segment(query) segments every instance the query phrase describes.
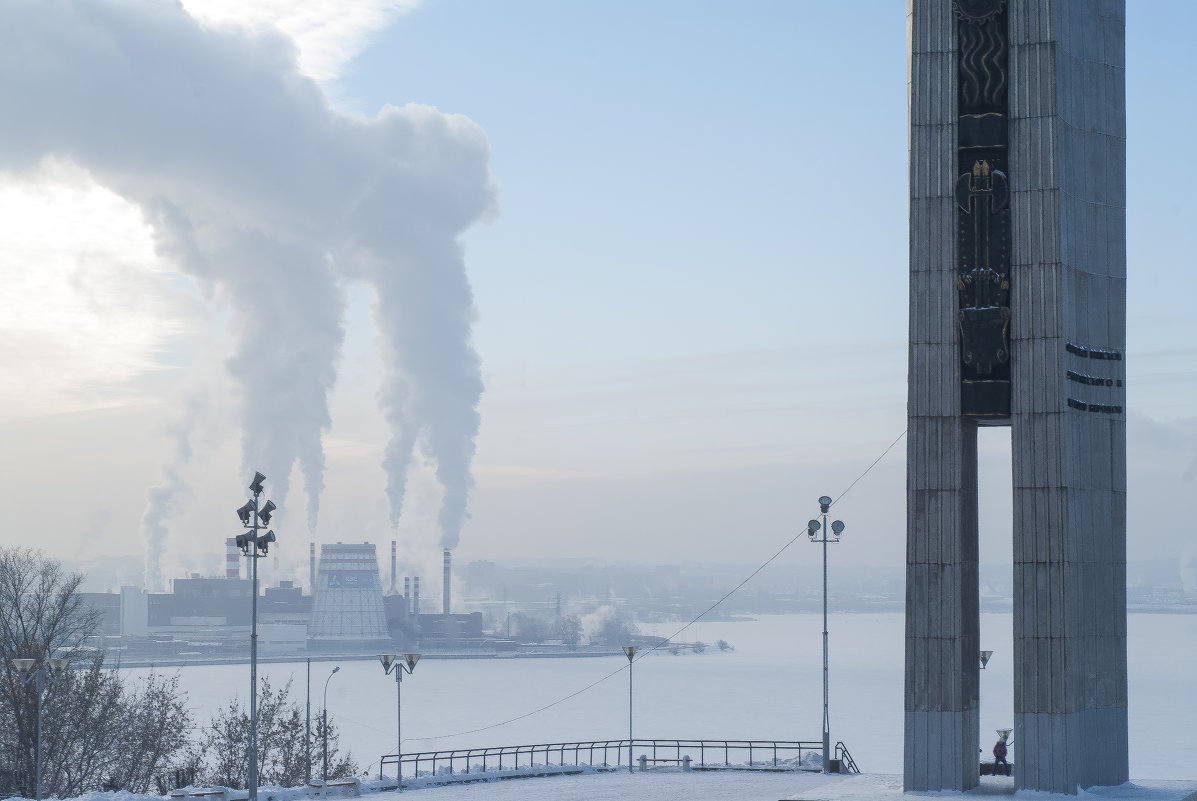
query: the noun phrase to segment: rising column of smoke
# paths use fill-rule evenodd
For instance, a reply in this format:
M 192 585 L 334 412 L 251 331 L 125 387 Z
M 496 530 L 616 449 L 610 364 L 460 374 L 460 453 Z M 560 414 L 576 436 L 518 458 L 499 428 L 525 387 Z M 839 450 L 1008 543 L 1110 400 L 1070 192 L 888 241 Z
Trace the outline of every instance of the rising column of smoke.
M 144 588 L 150 591 L 156 591 L 166 588 L 161 568 L 163 554 L 167 548 L 168 528 L 166 524 L 167 519 L 178 510 L 179 503 L 186 494 L 187 488 L 181 472 L 192 457 L 191 434 L 201 409 L 206 406 L 206 398 L 197 392 L 182 403 L 188 412 L 174 424 L 168 427 L 167 432 L 173 441 L 174 450 L 171 461 L 163 469 L 162 482 L 146 491 L 146 505 L 140 525 L 145 551 Z
M 270 266 L 226 278 L 230 305 L 238 311 L 237 352 L 226 364 L 242 392 L 242 472 L 247 478 L 260 469 L 268 478 L 269 496 L 280 499 L 287 497 L 292 464 L 297 460 L 303 472 L 307 501 L 307 526 L 310 534 L 316 531 L 325 467 L 321 435 L 332 425 L 327 400 L 336 378 L 334 365 L 343 340 L 344 298 L 324 258 L 309 252 L 303 243 L 283 243 L 252 236 L 250 241 L 239 240 L 230 256 L 249 256 L 253 264 Z M 285 508 L 280 510 L 280 517 L 286 519 Z
M 296 72 L 294 48 L 282 37 L 203 29 L 178 6 L 153 2 L 87 2 L 14 0 L 0 5 L 0 101 L 21 124 L 0 129 L 0 169 L 33 172 L 43 158 L 67 158 L 84 168 L 96 180 L 141 208 L 154 229 L 158 252 L 172 258 L 209 296 L 228 302 L 237 349 L 228 366 L 239 388 L 246 478 L 255 468 L 267 473 L 281 507 L 294 461 L 302 464 L 310 500 L 309 525 L 315 525 L 324 464 L 320 438 L 329 421 L 326 396 L 335 376 L 334 362 L 342 337 L 340 291 L 326 258 L 330 219 L 336 219 L 336 168 L 328 165 L 331 134 L 337 127 L 317 87 Z M 154 541 L 161 542 L 161 512 L 179 483 L 178 473 L 166 470 L 176 478 L 150 497 L 146 529 Z
M 466 518 L 468 495 L 473 486 L 471 467 L 479 421 L 477 405 L 483 389 L 479 360 L 470 340 L 475 309 L 458 236 L 476 220 L 494 212 L 497 190 L 488 170 L 490 148 L 482 131 L 465 117 L 441 114 L 434 109 L 413 105 L 382 112 L 372 138 L 382 148 L 402 140 L 420 157 L 406 162 L 392 162 L 354 209 L 351 219 L 366 276 L 376 290 L 374 317 L 383 339 L 387 371 L 380 399 L 393 433 L 384 455 L 392 527 L 398 524 L 405 494 L 406 477 L 417 441 L 423 453 L 435 460 L 437 480 L 444 492 L 438 517 L 441 549 L 455 547 Z
M 469 336 L 474 307 L 456 237 L 495 204 L 486 136 L 468 119 L 420 106 L 387 109 L 375 120 L 350 119 L 332 112 L 316 84 L 298 73 L 293 46 L 283 37 L 201 27 L 178 6 L 154 1 L 8 0 L 0 6 L 0 103 L 21 125 L 0 126 L 0 170 L 34 173 L 43 158 L 68 159 L 87 170 L 94 179 L 141 208 L 154 228 L 157 250 L 194 278 L 206 295 L 229 306 L 237 350 L 227 365 L 240 393 L 244 474 L 261 469 L 269 478 L 271 495 L 283 509 L 291 467 L 299 460 L 309 500 L 308 526 L 316 526 L 325 465 L 321 437 L 330 424 L 327 400 L 343 335 L 344 301 L 337 272 L 369 280 L 377 290 L 376 320 L 388 344 L 387 410 L 394 436 L 387 463 L 394 508 L 402 508 L 402 478 L 418 438 L 435 461 L 445 497 L 441 516 L 442 542 L 454 544 L 465 516 L 481 383 Z M 156 495 L 151 521 L 170 505 Z

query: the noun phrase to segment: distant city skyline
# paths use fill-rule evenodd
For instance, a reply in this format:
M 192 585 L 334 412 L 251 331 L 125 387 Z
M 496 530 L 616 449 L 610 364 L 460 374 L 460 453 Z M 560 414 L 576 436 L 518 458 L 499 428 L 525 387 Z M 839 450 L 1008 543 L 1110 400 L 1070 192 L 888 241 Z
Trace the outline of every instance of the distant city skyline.
M 18 1 L 0 9 L 0 52 L 20 54 L 28 40 L 64 46 L 0 70 L 0 101 L 33 114 L 49 61 L 90 75 L 85 49 L 65 48 L 72 35 L 102 30 L 112 53 L 154 54 L 166 75 L 185 74 L 191 50 L 143 46 L 164 30 L 275 77 L 274 89 L 327 109 L 333 128 L 358 131 L 389 105 L 424 104 L 477 126 L 496 193 L 494 209 L 476 209 L 460 241 L 476 314 L 471 337 L 483 381 L 473 478 L 456 561 L 557 555 L 623 562 L 762 562 L 804 527 L 822 493 L 838 498 L 905 428 L 906 316 L 906 50 L 904 8 L 890 4 L 578 3 L 362 2 L 349 13 L 333 2 L 184 3 L 207 27 L 191 34 L 188 21 L 150 2 L 77 6 Z M 254 468 L 268 472 L 267 494 L 280 504 L 271 578 L 306 577 L 308 540 L 385 543 L 392 539 L 383 455 L 391 431 L 379 401 L 388 371 L 373 285 L 362 276 L 332 285 L 346 294 L 324 429 L 314 415 L 323 484 L 314 533 L 308 531 L 310 469 L 280 475 L 243 459 L 246 370 L 263 371 L 267 399 L 293 377 L 270 374 L 270 362 L 236 362 L 244 299 L 228 281 L 203 285 L 180 267 L 179 245 L 150 224 L 163 209 L 138 210 L 127 201 L 161 162 L 111 167 L 107 189 L 64 155 L 48 163 L 29 156 L 23 144 L 35 129 L 68 140 L 49 114 L 14 117 L 15 127 L 0 140 L 0 401 L 0 512 L 15 543 L 80 560 L 117 553 L 141 560 L 148 489 L 170 485 L 159 545 L 165 576 L 186 572 L 204 554 L 221 555 Z M 1187 80 L 1196 59 L 1182 35 L 1197 19 L 1188 3 L 1127 4 L 1129 557 L 1197 565 L 1191 498 L 1197 478 L 1197 326 L 1190 309 L 1197 285 L 1183 226 L 1195 213 L 1176 140 L 1195 123 Z M 833 508 L 848 526 L 833 560 L 839 565 L 902 565 L 905 545 L 904 440 Z M 280 117 L 269 109 L 244 109 L 194 142 L 176 124 L 203 101 L 235 95 L 232 70 L 162 91 L 179 105 L 137 110 L 168 151 L 219 152 Z M 398 536 L 409 559 L 438 571 L 442 487 L 426 450 L 411 468 Z M 982 561 L 1009 558 L 1009 435 L 1001 429 L 982 432 Z M 263 305 L 250 318 L 285 356 L 302 347 Z M 125 83 L 93 87 L 114 102 L 91 111 L 98 133 L 121 108 Z M 252 217 L 286 187 L 265 186 L 236 196 Z M 254 298 L 303 289 L 302 279 L 264 281 Z M 778 562 L 792 567 L 816 556 L 799 541 Z M 434 197 L 446 203 L 475 191 L 441 182 Z M 218 20 L 285 34 L 231 34 Z M 406 206 L 406 220 L 444 209 Z M 329 186 L 351 167 L 331 164 Z

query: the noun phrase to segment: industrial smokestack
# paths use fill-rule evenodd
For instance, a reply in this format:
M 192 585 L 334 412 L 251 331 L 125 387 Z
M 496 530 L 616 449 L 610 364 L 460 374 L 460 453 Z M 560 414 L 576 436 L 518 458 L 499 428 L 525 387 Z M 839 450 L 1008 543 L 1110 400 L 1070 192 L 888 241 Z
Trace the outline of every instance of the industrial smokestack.
M 420 577 L 416 576 L 413 580 L 412 615 L 418 620 L 420 601 Z
M 226 578 L 231 579 L 235 579 L 240 578 L 240 552 L 236 542 L 236 537 L 226 539 Z
M 404 579 L 404 594 L 403 592 L 405 615 L 410 618 L 411 613 L 411 578 L 405 576 Z
M 315 591 L 317 566 L 316 557 L 316 546 L 314 542 L 309 543 L 309 595 L 315 596 Z
M 397 541 L 392 540 L 391 545 L 390 581 L 390 590 L 391 594 L 397 593 Z
M 451 600 L 451 553 L 449 549 L 445 549 L 443 553 L 443 597 L 442 614 L 447 618 L 450 614 Z

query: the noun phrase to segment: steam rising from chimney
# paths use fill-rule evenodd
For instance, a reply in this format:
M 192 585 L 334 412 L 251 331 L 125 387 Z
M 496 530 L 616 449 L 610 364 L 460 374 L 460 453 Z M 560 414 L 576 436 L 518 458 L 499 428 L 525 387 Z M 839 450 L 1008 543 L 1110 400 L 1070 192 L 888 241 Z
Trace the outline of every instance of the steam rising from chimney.
M 187 485 L 181 473 L 190 461 L 192 454 L 190 441 L 195 422 L 207 401 L 202 394 L 193 394 L 182 403 L 185 413 L 181 420 L 167 428 L 167 433 L 173 441 L 174 450 L 171 463 L 164 467 L 161 483 L 148 489 L 146 493 L 146 506 L 141 521 L 141 531 L 145 547 L 144 587 L 152 592 L 165 588 L 165 579 L 162 573 L 162 555 L 167 550 L 168 527 L 166 523 L 167 518 L 176 511 L 181 500 L 187 494 Z
M 445 549 L 443 553 L 443 597 L 442 612 L 443 616 L 448 617 L 451 611 L 451 550 Z
M 374 320 L 381 334 L 386 374 L 380 400 L 392 433 L 384 458 L 392 526 L 402 514 L 406 474 L 416 449 L 434 462 L 444 496 L 439 518 L 441 547 L 455 546 L 465 519 L 482 386 L 478 358 L 469 341 L 475 311 L 458 236 L 494 210 L 496 197 L 485 134 L 471 120 L 424 106 L 386 107 L 372 120 L 334 113 L 318 86 L 297 71 L 295 47 L 281 35 L 199 25 L 180 5 L 148 0 L 8 0 L 0 5 L 0 92 L 8 117 L 22 124 L 0 126 L 0 172 L 36 176 L 44 162 L 66 159 L 142 210 L 154 230 L 156 251 L 194 279 L 204 294 L 227 309 L 236 347 L 226 366 L 238 387 L 243 475 L 264 471 L 283 517 L 292 467 L 299 464 L 307 496 L 306 523 L 313 534 L 317 526 L 325 468 L 322 434 L 331 426 L 328 400 L 344 335 L 344 280 L 366 281 L 375 290 Z M 166 540 L 166 521 L 184 488 L 179 468 L 187 461 L 191 411 L 186 409 L 179 446 L 160 487 L 150 493 L 142 526 L 147 545 L 147 583 L 160 584 L 159 556 Z

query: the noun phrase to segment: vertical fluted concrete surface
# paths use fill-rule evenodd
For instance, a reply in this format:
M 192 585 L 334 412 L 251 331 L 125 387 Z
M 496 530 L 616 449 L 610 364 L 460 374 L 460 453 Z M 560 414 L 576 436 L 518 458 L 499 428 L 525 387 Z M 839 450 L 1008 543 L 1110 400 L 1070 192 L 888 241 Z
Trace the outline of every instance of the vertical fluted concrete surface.
M 960 361 L 956 313 L 954 184 L 956 179 L 955 38 L 950 0 L 913 0 L 908 5 L 908 32 L 910 44 L 910 315 L 907 507 L 907 584 L 904 783 L 907 790 L 969 789 L 978 783 L 978 663 L 977 474 L 975 425 L 960 416 Z
M 1018 788 L 1075 794 L 1077 787 L 1119 784 L 1128 779 L 1126 681 L 1125 538 L 1126 526 L 1125 425 L 1125 175 L 1124 3 L 1107 0 L 1015 0 L 1010 7 L 1011 115 L 1013 253 L 1012 350 L 1013 402 L 1015 731 Z M 1113 386 L 1077 383 L 1076 376 L 1115 382 Z M 1107 406 L 1106 412 L 1076 407 L 1076 403 Z M 1080 356 L 1097 351 L 1103 359 Z
M 1011 352 L 1014 513 L 1015 772 L 1018 788 L 1065 793 L 1127 781 L 1125 538 L 1126 526 L 1125 413 L 1125 151 L 1124 6 L 1121 0 L 1008 0 L 1012 297 Z M 976 425 L 960 415 L 960 348 L 957 325 L 954 185 L 957 175 L 955 27 L 951 0 L 908 0 L 910 163 L 910 317 L 907 510 L 908 524 L 904 784 L 907 790 L 969 789 L 978 783 L 978 653 Z

